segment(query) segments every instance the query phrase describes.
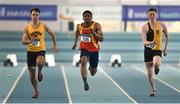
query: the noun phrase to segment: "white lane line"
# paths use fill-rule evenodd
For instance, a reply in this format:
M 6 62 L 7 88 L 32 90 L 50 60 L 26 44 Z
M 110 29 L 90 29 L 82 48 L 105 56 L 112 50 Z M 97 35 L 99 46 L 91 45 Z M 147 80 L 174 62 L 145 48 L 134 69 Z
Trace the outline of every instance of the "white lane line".
M 61 70 L 63 75 L 65 86 L 66 91 L 68 98 L 69 104 L 72 104 L 72 99 L 70 93 L 68 82 L 67 77 L 65 72 L 64 67 L 65 66 L 61 65 Z
M 176 88 L 164 81 L 156 77 L 154 77 L 154 78 L 165 85 L 169 87 L 175 91 L 179 93 L 180 93 L 180 90 Z M 148 74 L 140 68 L 135 65 L 131 65 L 132 68 L 146 75 Z
M 98 67 L 98 70 L 100 70 L 112 83 L 121 91 L 130 99 L 133 103 L 138 104 L 125 90 L 116 82 L 113 78 L 109 75 L 100 67 Z
M 20 74 L 17 78 L 12 87 L 6 96 L 2 104 L 5 104 L 11 95 L 19 81 L 23 75 L 25 71 L 27 68 L 28 67 L 24 66 Z
M 175 71 L 180 72 L 180 70 L 176 68 L 169 65 L 165 65 L 168 66 L 165 68 L 168 69 L 171 68 L 169 69 L 171 69 Z M 168 68 L 167 67 L 168 67 L 170 67 Z

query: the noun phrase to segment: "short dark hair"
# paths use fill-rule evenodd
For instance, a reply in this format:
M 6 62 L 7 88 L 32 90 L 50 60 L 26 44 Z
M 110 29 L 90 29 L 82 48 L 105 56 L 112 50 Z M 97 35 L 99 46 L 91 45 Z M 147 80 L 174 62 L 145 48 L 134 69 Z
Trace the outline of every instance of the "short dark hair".
M 154 8 L 150 8 L 148 11 L 148 12 L 152 11 L 156 12 L 158 11 Z
M 40 9 L 38 8 L 32 8 L 30 12 L 31 13 L 34 11 L 38 12 L 39 13 L 40 13 Z
M 86 10 L 83 12 L 83 17 L 84 15 L 84 14 L 89 13 L 92 17 L 92 12 L 90 10 Z

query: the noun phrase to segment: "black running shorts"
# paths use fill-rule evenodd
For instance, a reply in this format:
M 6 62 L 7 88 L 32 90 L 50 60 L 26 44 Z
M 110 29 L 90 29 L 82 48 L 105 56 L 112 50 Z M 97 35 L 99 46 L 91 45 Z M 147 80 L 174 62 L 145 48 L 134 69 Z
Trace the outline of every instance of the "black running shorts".
M 155 56 L 159 56 L 162 57 L 162 51 L 160 50 L 153 50 L 150 48 L 145 48 L 144 51 L 144 62 L 152 62 L 153 60 L 154 55 Z
M 44 56 L 45 58 L 45 51 L 33 52 L 27 51 L 27 63 L 28 67 L 32 66 L 36 66 L 36 60 L 38 56 Z

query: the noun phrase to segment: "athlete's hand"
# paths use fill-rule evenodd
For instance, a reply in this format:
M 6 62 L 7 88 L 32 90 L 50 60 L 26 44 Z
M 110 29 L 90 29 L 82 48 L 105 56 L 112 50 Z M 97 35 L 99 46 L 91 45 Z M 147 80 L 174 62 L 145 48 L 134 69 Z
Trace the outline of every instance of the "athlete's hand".
M 92 35 L 95 36 L 97 34 L 94 29 L 91 28 Z
M 31 40 L 27 39 L 29 40 L 25 40 L 24 38 L 23 43 L 25 45 L 27 45 L 32 43 Z
M 163 51 L 163 56 L 167 56 L 167 50 L 165 48 Z
M 82 36 L 84 34 L 78 34 L 78 36 Z
M 52 48 L 54 52 L 57 52 L 55 53 L 59 52 L 59 50 L 57 46 L 58 45 L 53 45 L 53 48 Z
M 72 48 L 72 50 L 75 50 L 77 46 L 75 43 Z
M 150 42 L 151 45 L 155 45 L 156 44 L 155 40 L 154 40 Z
M 30 41 L 32 45 L 35 38 L 33 37 L 31 37 Z

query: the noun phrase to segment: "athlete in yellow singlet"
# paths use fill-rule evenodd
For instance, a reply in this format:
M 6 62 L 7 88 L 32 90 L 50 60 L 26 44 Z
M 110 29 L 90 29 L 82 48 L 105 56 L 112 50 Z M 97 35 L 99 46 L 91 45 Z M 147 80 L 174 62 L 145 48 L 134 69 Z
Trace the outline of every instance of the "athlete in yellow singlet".
M 27 64 L 30 76 L 30 79 L 32 84 L 34 88 L 34 93 L 32 97 L 33 98 L 37 98 L 39 95 L 38 86 L 37 81 L 35 77 L 35 73 L 36 63 L 38 67 L 38 80 L 41 81 L 43 77 L 42 73 L 42 69 L 45 62 L 45 49 L 46 51 L 45 42 L 45 31 L 47 31 L 51 36 L 53 43 L 53 50 L 56 52 L 58 52 L 58 49 L 56 41 L 54 32 L 50 29 L 42 22 L 39 19 L 40 12 L 39 8 L 34 8 L 30 10 L 31 16 L 31 22 L 27 25 L 25 27 L 24 32 L 23 30 L 22 43 L 25 45 L 27 45 Z
M 151 85 L 150 96 L 155 96 L 156 94 L 155 83 L 153 77 L 153 68 L 156 75 L 159 73 L 159 68 L 161 63 L 161 59 L 162 55 L 161 56 L 162 52 L 165 57 L 167 55 L 168 39 L 168 33 L 167 28 L 163 22 L 157 21 L 157 13 L 156 9 L 152 8 L 151 7 L 148 11 L 148 15 L 149 21 L 145 24 L 144 24 L 142 28 L 142 32 L 141 34 L 144 46 L 144 58 L 145 66 L 147 70 L 147 73 L 150 84 Z M 164 32 L 165 38 L 165 46 L 163 50 L 162 49 L 162 36 Z

